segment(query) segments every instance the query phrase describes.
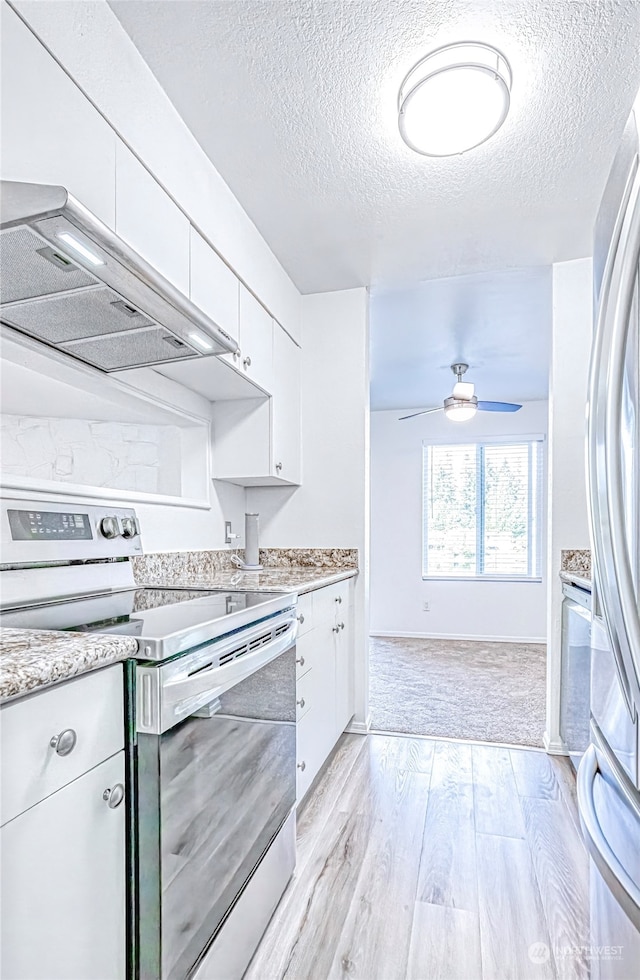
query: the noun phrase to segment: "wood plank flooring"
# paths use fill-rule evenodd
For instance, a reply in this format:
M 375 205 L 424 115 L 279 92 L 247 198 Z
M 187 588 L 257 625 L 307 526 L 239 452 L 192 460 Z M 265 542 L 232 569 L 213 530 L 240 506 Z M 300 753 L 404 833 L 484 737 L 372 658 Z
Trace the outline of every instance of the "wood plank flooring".
M 467 743 L 381 735 L 345 735 L 298 815 L 298 864 L 294 875 L 245 976 L 245 980 L 511 980 L 546 980 L 589 977 L 588 964 L 574 948 L 589 944 L 588 859 L 575 822 L 572 776 L 563 763 L 541 752 Z

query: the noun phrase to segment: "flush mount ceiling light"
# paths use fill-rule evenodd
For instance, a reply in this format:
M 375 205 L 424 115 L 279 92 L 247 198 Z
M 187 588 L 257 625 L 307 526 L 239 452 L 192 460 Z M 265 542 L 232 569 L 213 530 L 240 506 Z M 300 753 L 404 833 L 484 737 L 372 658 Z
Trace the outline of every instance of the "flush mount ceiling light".
M 409 71 L 400 88 L 398 99 L 398 119 L 401 136 L 410 148 L 423 155 L 439 157 L 464 153 L 491 138 L 503 123 L 509 110 L 512 75 L 509 63 L 499 50 L 483 42 L 456 42 L 436 49 L 423 58 Z

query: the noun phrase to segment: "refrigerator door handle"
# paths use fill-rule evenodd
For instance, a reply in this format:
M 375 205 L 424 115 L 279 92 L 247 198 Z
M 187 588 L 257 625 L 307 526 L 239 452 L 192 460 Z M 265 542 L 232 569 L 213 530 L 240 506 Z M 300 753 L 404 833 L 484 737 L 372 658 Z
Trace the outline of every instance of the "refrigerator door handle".
M 640 255 L 640 179 L 636 177 L 629 204 L 628 217 L 622 230 L 623 248 L 622 258 L 614 273 L 615 290 L 612 317 L 612 328 L 605 413 L 605 453 L 608 476 L 608 510 L 613 566 L 615 570 L 620 616 L 624 631 L 623 640 L 626 644 L 636 689 L 640 672 L 640 619 L 631 563 L 631 556 L 625 518 L 624 480 L 620 448 L 622 428 L 625 362 Z M 636 708 L 640 707 L 640 698 L 635 698 Z
M 579 766 L 577 778 L 577 785 L 580 819 L 586 846 L 598 870 L 614 897 L 636 928 L 640 930 L 640 890 L 621 864 L 605 838 L 598 819 L 593 793 L 594 784 L 599 772 L 597 753 L 595 746 L 591 744 L 584 754 Z
M 623 515 L 612 510 L 610 463 L 615 470 L 620 428 L 613 436 L 608 401 L 611 391 L 611 353 L 614 329 L 619 340 L 621 315 L 625 305 L 622 291 L 629 277 L 632 255 L 636 250 L 630 248 L 631 229 L 638 230 L 640 215 L 638 211 L 638 161 L 636 157 L 624 194 L 605 267 L 590 371 L 588 415 L 588 483 L 592 540 L 596 562 L 596 587 L 616 664 L 622 692 L 630 717 L 634 720 L 636 713 L 635 705 L 640 702 L 640 690 L 617 589 L 616 555 L 612 536 L 626 538 Z M 625 291 L 631 303 L 635 274 Z M 617 463 L 619 480 L 621 485 L 620 461 L 618 456 Z M 628 320 L 621 325 L 623 333 L 628 326 Z

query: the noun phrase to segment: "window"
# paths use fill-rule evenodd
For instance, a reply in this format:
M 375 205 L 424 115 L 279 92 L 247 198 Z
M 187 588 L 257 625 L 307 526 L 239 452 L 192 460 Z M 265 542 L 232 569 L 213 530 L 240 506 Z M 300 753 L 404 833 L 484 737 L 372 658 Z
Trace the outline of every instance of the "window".
M 539 438 L 518 443 L 490 442 L 466 445 L 423 445 L 423 577 L 536 579 L 540 577 L 543 443 Z

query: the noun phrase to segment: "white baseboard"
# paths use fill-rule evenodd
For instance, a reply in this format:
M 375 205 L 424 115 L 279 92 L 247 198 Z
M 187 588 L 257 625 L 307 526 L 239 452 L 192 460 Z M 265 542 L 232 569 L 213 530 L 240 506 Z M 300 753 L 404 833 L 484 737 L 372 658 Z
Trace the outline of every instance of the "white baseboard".
M 371 726 L 371 714 L 369 714 L 364 722 L 352 720 L 346 728 L 345 730 L 347 733 L 362 734 L 368 734 Z
M 485 635 L 474 635 L 439 633 L 414 632 L 400 631 L 371 631 L 369 635 L 372 637 L 388 637 L 455 640 L 490 642 L 519 643 L 546 644 L 546 637 L 530 637 Z
M 556 739 L 551 739 L 548 733 L 545 730 L 543 737 L 543 742 L 545 750 L 548 754 L 564 756 L 568 756 L 569 754 L 563 741 L 559 737 Z

